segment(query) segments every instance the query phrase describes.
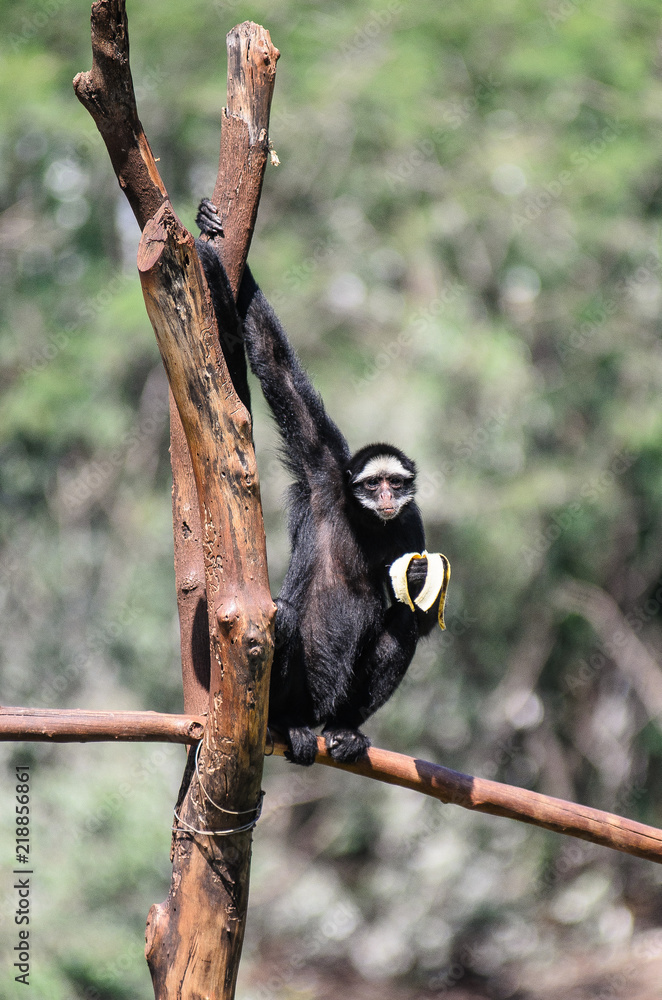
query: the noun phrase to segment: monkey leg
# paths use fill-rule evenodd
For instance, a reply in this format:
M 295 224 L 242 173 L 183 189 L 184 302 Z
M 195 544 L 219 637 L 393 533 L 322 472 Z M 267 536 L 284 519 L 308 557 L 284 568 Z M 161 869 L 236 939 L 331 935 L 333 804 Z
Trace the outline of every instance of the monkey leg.
M 299 616 L 295 607 L 285 599 L 275 598 L 276 605 L 274 650 L 280 659 L 284 653 L 288 658 L 292 655 L 294 643 L 299 641 Z
M 308 727 L 293 727 L 288 728 L 287 733 L 287 737 L 289 748 L 285 753 L 285 757 L 292 762 L 304 766 L 310 766 L 315 762 L 315 758 L 317 751 L 317 738 L 313 731 Z
M 317 751 L 317 738 L 310 727 L 301 723 L 309 718 L 310 709 L 306 712 L 307 700 L 302 686 L 301 675 L 296 668 L 300 644 L 299 616 L 296 608 L 286 600 L 277 597 L 275 602 L 277 609 L 275 621 L 275 644 L 270 693 L 269 724 L 285 736 L 288 746 L 285 756 L 289 761 L 305 766 L 313 765 Z
M 336 760 L 354 761 L 363 755 L 370 745 L 370 740 L 359 730 L 359 726 L 390 698 L 402 679 L 414 655 L 418 638 L 418 629 L 416 617 L 405 604 L 395 604 L 387 611 L 383 630 L 372 650 L 359 666 L 350 691 L 331 718 L 327 720 L 324 732 L 329 752 Z

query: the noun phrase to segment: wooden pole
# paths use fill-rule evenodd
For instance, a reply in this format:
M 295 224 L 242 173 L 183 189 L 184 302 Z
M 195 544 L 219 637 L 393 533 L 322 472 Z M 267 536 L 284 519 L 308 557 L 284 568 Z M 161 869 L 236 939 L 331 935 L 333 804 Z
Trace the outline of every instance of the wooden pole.
M 588 841 L 662 864 L 662 830 L 607 812 L 491 780 L 471 776 L 433 763 L 374 747 L 368 751 L 368 759 L 354 764 L 341 764 L 328 755 L 323 738 L 319 736 L 316 762 L 387 783 L 411 789 L 469 810 L 506 817 Z M 275 741 L 273 752 L 282 756 L 287 748 L 285 742 Z
M 227 37 L 228 65 L 227 106 L 224 110 L 218 173 L 213 198 L 222 213 L 225 237 L 214 240 L 214 246 L 224 264 L 236 295 L 250 245 L 268 153 L 268 123 L 279 51 L 272 45 L 268 31 L 251 21 L 232 28 Z M 168 196 L 137 112 L 129 61 L 129 32 L 124 0 L 96 0 L 91 9 L 93 69 L 74 78 L 74 92 L 93 118 L 106 145 L 113 169 L 142 230 Z M 177 407 L 170 392 L 170 402 L 173 526 L 175 570 L 185 711 L 194 714 L 206 711 L 209 695 L 210 653 L 202 535 L 198 502 L 190 456 Z
M 97 711 L 2 707 L 0 711 L 0 741 L 91 742 L 103 741 L 192 743 L 202 739 L 206 722 L 205 716 L 194 717 L 145 711 Z
M 223 109 L 218 173 L 212 198 L 223 221 L 224 236 L 215 238 L 212 243 L 225 268 L 236 298 L 250 246 L 268 154 L 269 115 L 279 52 L 272 44 L 267 30 L 251 22 L 243 22 L 227 34 L 227 108 Z M 175 571 L 179 617 L 185 711 L 194 714 L 206 711 L 209 695 L 210 660 L 202 534 L 197 493 L 188 447 L 177 409 L 171 393 L 171 460 L 173 472 L 173 524 Z M 243 354 L 243 343 L 238 343 L 231 349 Z
M 245 824 L 257 816 L 267 718 L 269 670 L 272 652 L 271 624 L 275 610 L 270 594 L 266 569 L 266 550 L 249 414 L 236 396 L 220 348 L 192 237 L 181 226 L 166 202 L 144 229 L 137 259 L 145 301 L 188 442 L 200 505 L 211 651 L 209 716 L 200 761 L 201 780 L 194 779 L 180 808 L 170 896 L 164 904 L 153 906 L 148 919 L 146 953 L 157 997 L 233 997 L 247 909 L 251 838 Z
M 118 177 L 143 230 L 138 262 L 145 300 L 170 382 L 171 396 L 175 546 L 185 541 L 186 558 L 176 561 L 186 708 L 209 712 L 200 764 L 205 791 L 196 775 L 178 807 L 180 830 L 175 843 L 171 892 L 166 903 L 152 907 L 148 920 L 146 952 L 157 998 L 233 998 L 246 914 L 251 842 L 250 830 L 219 837 L 215 831 L 236 829 L 238 817 L 254 816 L 259 799 L 265 735 L 274 607 L 269 590 L 263 525 L 249 414 L 235 394 L 222 353 L 206 283 L 190 236 L 173 213 L 136 111 L 128 58 L 128 28 L 123 0 L 96 0 L 92 8 L 93 69 L 75 79 L 75 91 L 98 123 Z M 256 59 L 261 71 L 244 75 L 258 90 L 265 79 L 273 86 L 277 53 L 263 29 L 247 23 L 234 30 L 247 39 L 243 55 Z M 237 286 L 251 237 L 245 224 L 236 242 L 232 279 Z M 253 140 L 247 125 L 243 130 L 263 170 L 268 148 L 267 121 Z M 254 200 L 248 215 L 254 222 L 262 176 L 247 187 Z M 270 95 L 257 104 L 268 117 Z M 204 631 L 205 590 L 209 648 Z
M 367 760 L 354 764 L 341 764 L 329 756 L 323 739 L 319 737 L 316 762 L 379 781 L 400 786 L 473 811 L 508 817 L 662 864 L 662 830 L 610 813 L 501 783 L 464 774 L 438 765 L 374 747 L 369 749 Z M 0 713 L 0 740 L 41 740 L 65 742 L 99 740 L 189 742 L 201 732 L 205 719 L 148 712 L 121 712 L 113 713 L 15 708 L 1 708 Z M 285 742 L 276 737 L 269 751 L 282 757 L 286 749 Z

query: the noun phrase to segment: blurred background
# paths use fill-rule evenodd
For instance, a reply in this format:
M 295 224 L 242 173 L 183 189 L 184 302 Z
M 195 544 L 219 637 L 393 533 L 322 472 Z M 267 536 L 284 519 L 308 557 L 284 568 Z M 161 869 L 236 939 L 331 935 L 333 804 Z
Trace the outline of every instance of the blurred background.
M 197 201 L 213 189 L 225 92 L 225 33 L 246 18 L 264 23 L 281 52 L 270 129 L 282 166 L 268 169 L 250 262 L 352 448 L 374 439 L 391 440 L 417 459 L 429 548 L 447 554 L 453 569 L 445 631 L 423 644 L 397 695 L 364 728 L 380 746 L 661 825 L 662 759 L 662 380 L 660 218 L 662 211 L 662 17 L 653 0 L 520 0 L 439 4 L 433 0 L 129 1 L 132 71 L 141 119 L 176 210 L 192 230 Z M 180 711 L 181 686 L 172 548 L 166 383 L 134 267 L 139 234 L 92 121 L 72 93 L 72 76 L 90 66 L 89 3 L 78 0 L 3 1 L 0 47 L 0 701 L 10 705 Z M 658 997 L 662 965 L 662 867 L 500 818 L 482 816 L 322 767 L 306 770 L 267 760 L 265 811 L 255 833 L 251 904 L 238 996 L 243 1000 L 330 998 L 625 998 Z M 0 951 L 4 962 L 0 996 L 23 996 L 9 972 L 13 945 L 14 767 L 30 763 L 33 837 L 32 989 L 40 999 L 113 1000 L 153 996 L 142 954 L 146 912 L 168 894 L 171 811 L 184 765 L 181 746 L 4 744 L 0 748 Z M 287 565 L 283 474 L 273 428 L 255 387 L 255 427 L 274 593 Z

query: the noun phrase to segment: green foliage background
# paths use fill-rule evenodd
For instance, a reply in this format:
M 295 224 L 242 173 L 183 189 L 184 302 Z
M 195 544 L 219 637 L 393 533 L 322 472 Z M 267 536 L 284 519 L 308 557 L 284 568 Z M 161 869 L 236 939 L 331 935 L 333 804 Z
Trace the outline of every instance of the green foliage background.
M 175 208 L 192 229 L 197 200 L 213 188 L 225 87 L 225 32 L 242 19 L 263 22 L 281 52 L 270 132 L 282 166 L 268 171 L 250 263 L 351 445 L 391 439 L 417 458 L 429 547 L 447 553 L 453 566 L 447 632 L 423 645 L 400 691 L 366 728 L 377 744 L 661 825 L 662 594 L 660 265 L 662 57 L 660 6 L 648 0 L 518 0 L 438 4 L 435 0 L 223 2 L 129 2 L 132 67 L 141 117 Z M 166 385 L 135 272 L 138 232 L 93 125 L 73 95 L 71 78 L 91 64 L 87 3 L 70 0 L 17 4 L 0 2 L 0 608 L 0 698 L 5 705 L 181 709 L 170 514 Z M 477 996 L 538 996 L 524 981 L 530 968 L 554 969 L 569 952 L 619 949 L 655 930 L 662 915 L 658 866 L 317 768 L 305 771 L 267 761 L 265 814 L 256 831 L 251 910 L 239 993 L 245 999 L 318 995 L 310 971 L 341 981 L 434 995 L 471 983 Z M 0 946 L 5 962 L 0 994 L 13 996 L 13 767 L 32 764 L 34 996 L 111 1000 L 152 995 L 141 942 L 148 907 L 167 894 L 170 814 L 184 760 L 179 747 L 23 745 L 2 750 Z M 285 570 L 284 488 L 274 433 L 255 388 L 255 425 L 274 592 Z

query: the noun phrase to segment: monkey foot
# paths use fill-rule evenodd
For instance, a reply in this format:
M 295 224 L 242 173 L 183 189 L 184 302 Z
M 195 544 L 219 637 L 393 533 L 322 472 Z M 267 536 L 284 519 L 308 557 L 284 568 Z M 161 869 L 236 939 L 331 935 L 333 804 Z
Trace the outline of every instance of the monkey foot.
M 292 762 L 305 766 L 310 766 L 315 762 L 315 758 L 317 751 L 317 738 L 310 728 L 306 727 L 292 727 L 288 729 L 288 740 L 290 748 L 285 754 L 285 757 Z
M 196 219 L 196 223 L 202 233 L 211 236 L 224 236 L 221 220 L 218 214 L 216 207 L 211 200 L 207 198 L 203 198 L 200 203 Z
M 325 729 L 324 734 L 326 745 L 330 755 L 336 760 L 345 763 L 354 763 L 364 756 L 371 745 L 370 739 L 358 730 L 346 728 L 334 728 L 332 729 Z

